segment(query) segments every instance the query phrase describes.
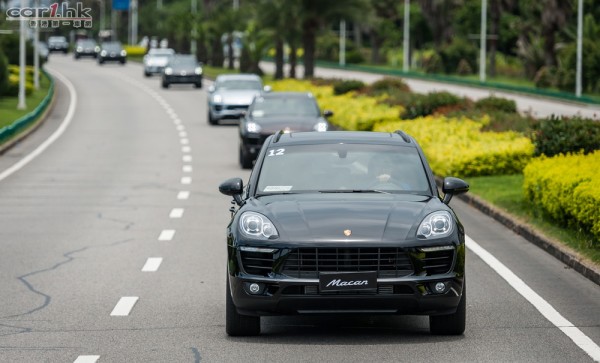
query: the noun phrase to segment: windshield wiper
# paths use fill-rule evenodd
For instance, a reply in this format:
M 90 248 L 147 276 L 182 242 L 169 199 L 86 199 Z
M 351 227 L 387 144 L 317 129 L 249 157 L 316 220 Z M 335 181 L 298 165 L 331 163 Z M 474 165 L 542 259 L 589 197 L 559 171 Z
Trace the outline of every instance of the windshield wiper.
M 391 193 L 384 191 L 380 190 L 368 189 L 349 189 L 345 190 L 343 189 L 341 190 L 337 189 L 334 189 L 330 190 L 319 190 L 319 193 L 374 193 L 391 194 Z

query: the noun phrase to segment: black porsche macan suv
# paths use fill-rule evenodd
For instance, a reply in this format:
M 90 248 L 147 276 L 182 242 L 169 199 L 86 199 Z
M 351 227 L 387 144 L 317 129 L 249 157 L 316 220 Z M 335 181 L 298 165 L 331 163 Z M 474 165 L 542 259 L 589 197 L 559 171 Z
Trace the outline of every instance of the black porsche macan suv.
M 465 328 L 466 306 L 465 273 L 465 236 L 463 227 L 448 204 L 453 195 L 468 191 L 469 185 L 461 179 L 448 177 L 443 182 L 443 198 L 439 194 L 432 172 L 416 140 L 403 132 L 390 133 L 333 131 L 325 132 L 276 133 L 265 140 L 246 187 L 240 178 L 229 179 L 219 186 L 221 192 L 234 198 L 237 208 L 232 208 L 232 219 L 227 228 L 228 263 L 226 305 L 226 330 L 229 335 L 255 335 L 260 333 L 260 315 L 318 314 L 323 313 L 408 314 L 429 315 L 431 332 L 435 334 L 462 334 Z

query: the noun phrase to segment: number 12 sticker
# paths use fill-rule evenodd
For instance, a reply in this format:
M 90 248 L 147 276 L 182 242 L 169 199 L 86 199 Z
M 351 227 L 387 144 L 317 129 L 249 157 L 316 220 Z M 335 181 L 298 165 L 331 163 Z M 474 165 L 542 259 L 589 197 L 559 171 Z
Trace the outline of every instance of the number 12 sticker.
M 269 150 L 267 157 L 268 156 L 279 156 L 284 155 L 285 149 L 281 148 L 282 149 L 278 149 L 274 150 L 274 149 Z

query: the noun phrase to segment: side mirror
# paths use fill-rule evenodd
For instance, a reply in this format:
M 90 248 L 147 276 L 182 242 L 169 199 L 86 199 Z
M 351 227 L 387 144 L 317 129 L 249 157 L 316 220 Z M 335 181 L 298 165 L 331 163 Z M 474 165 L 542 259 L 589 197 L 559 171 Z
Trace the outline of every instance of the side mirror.
M 243 190 L 243 182 L 241 178 L 232 178 L 227 180 L 219 185 L 219 191 L 225 195 L 232 196 L 238 205 L 242 205 L 243 203 L 241 197 Z
M 334 115 L 334 112 L 330 110 L 326 110 L 323 112 L 323 116 L 326 118 L 328 118 Z
M 216 90 L 214 86 L 215 85 L 210 85 L 208 88 L 208 92 L 211 93 L 212 93 Z
M 469 184 L 463 180 L 458 178 L 452 177 L 445 177 L 444 180 L 442 190 L 444 194 L 443 203 L 448 204 L 454 195 L 465 193 L 469 190 Z
M 263 91 L 266 92 L 270 92 L 272 91 L 272 87 L 268 85 L 267 85 L 263 87 Z

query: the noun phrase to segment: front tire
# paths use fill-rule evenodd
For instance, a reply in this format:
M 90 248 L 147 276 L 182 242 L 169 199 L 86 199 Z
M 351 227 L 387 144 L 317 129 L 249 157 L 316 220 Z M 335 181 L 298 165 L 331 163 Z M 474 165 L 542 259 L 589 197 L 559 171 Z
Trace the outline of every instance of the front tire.
M 466 283 L 463 288 L 463 293 L 456 312 L 452 314 L 445 315 L 431 316 L 429 317 L 430 323 L 430 333 L 437 335 L 461 335 L 464 333 L 466 324 Z
M 168 82 L 164 81 L 162 83 L 162 88 L 166 88 L 165 89 L 169 88 L 170 84 Z
M 208 123 L 211 125 L 217 125 L 218 123 L 218 119 L 213 118 L 210 111 L 208 111 L 207 115 Z
M 245 152 L 244 148 L 241 144 L 239 150 L 239 160 L 240 164 L 243 169 L 251 169 L 253 166 L 253 160 L 250 154 L 246 152 Z
M 229 281 L 229 276 L 227 276 L 226 287 L 226 333 L 230 336 L 255 336 L 260 334 L 260 316 L 252 316 L 242 315 L 238 313 L 232 299 Z

